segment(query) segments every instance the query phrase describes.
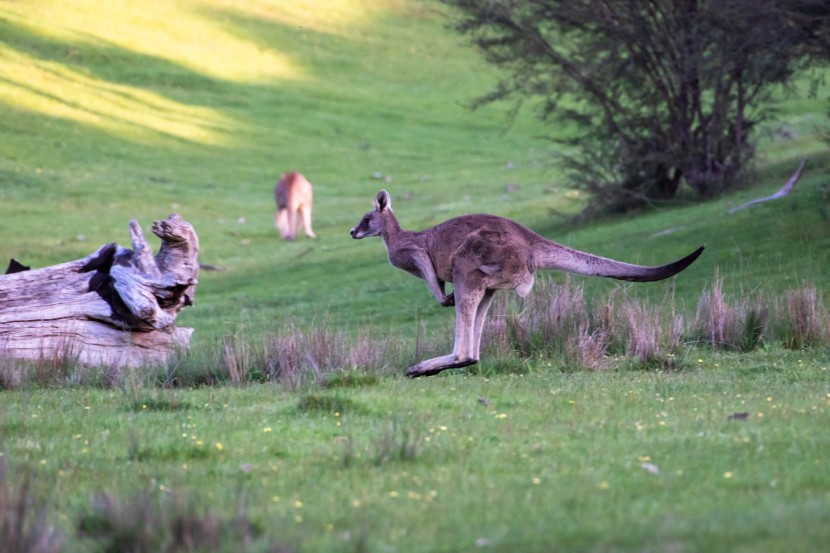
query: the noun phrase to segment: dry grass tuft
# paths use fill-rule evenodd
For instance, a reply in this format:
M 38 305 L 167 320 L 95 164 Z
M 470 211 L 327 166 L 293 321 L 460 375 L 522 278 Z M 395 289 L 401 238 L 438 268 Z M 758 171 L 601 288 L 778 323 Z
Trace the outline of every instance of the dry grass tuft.
M 724 290 L 724 281 L 716 273 L 711 289 L 701 293 L 693 317 L 677 311 L 673 300 L 653 304 L 628 296 L 625 288 L 616 288 L 607 298 L 588 301 L 581 286 L 568 279 L 561 283 L 541 277 L 533 294 L 523 299 L 508 293 L 497 294 L 483 331 L 483 358 L 489 359 L 487 370 L 522 372 L 535 365 L 527 361 L 535 358 L 550 359 L 566 370 L 606 370 L 621 357 L 647 368 L 673 368 L 689 345 L 702 345 L 718 349 L 751 351 L 768 342 L 777 342 L 792 350 L 830 345 L 830 315 L 824 300 L 814 286 L 788 291 L 781 297 L 769 301 L 757 290 L 750 298 L 729 299 Z M 352 386 L 375 382 L 378 375 L 390 373 L 398 374 L 417 361 L 451 351 L 454 333 L 451 320 L 428 330 L 424 322 L 418 326 L 413 340 L 405 336 L 360 334 L 354 339 L 327 317 L 320 323 L 308 327 L 289 320 L 279 332 L 251 338 L 241 329 L 223 336 L 215 347 L 174 354 L 166 366 L 124 370 L 107 367 L 81 367 L 70 348 L 31 362 L 0 357 L 0 389 L 14 389 L 30 385 L 49 387 L 83 385 L 124 388 L 134 394 L 149 385 L 168 387 L 208 385 L 229 382 L 238 386 L 256 382 L 276 382 L 289 391 L 312 386 Z
M 677 368 L 678 356 L 682 351 L 684 346 L 683 338 L 685 331 L 684 317 L 673 309 L 657 307 L 647 304 L 643 301 L 627 299 L 620 308 L 620 320 L 617 325 L 620 333 L 619 339 L 625 336 L 625 354 L 644 367 L 654 367 L 664 369 Z
M 286 553 L 292 550 L 284 546 L 263 541 L 261 529 L 251 522 L 242 507 L 236 516 L 228 520 L 197 506 L 197 501 L 184 499 L 174 495 L 158 497 L 145 494 L 125 500 L 120 500 L 108 494 L 101 494 L 94 498 L 89 510 L 78 522 L 78 532 L 80 537 L 96 543 L 102 551 L 127 551 L 135 553 L 154 553 L 159 551 L 178 552 L 198 551 L 205 553 L 229 551 L 247 551 L 254 550 L 272 553 Z
M 306 330 L 293 323 L 287 325 L 281 333 L 265 338 L 263 355 L 267 379 L 279 382 L 286 389 L 297 390 L 309 384 L 326 384 L 333 381 L 339 373 L 354 373 L 381 374 L 403 366 L 402 341 L 389 336 L 371 337 L 365 334 L 360 335 L 350 343 L 347 334 L 330 321 L 325 322 Z
M 111 387 L 117 384 L 121 376 L 121 371 L 114 367 L 101 366 L 93 367 L 80 364 L 77 349 L 67 343 L 51 351 L 43 351 L 34 359 L 20 359 L 6 355 L 0 346 L 0 389 L 17 389 L 33 386 L 44 388 L 59 388 L 67 386 L 84 386 Z
M 33 472 L 27 472 L 14 484 L 9 477 L 4 457 L 0 457 L 0 550 L 11 552 L 44 553 L 58 553 L 63 550 L 65 539 L 60 531 L 46 522 L 46 501 L 34 491 L 33 485 L 36 480 Z
M 592 332 L 584 331 L 576 337 L 574 341 L 566 343 L 565 358 L 568 366 L 587 370 L 596 371 L 606 370 L 609 366 L 609 359 L 608 352 L 612 337 L 609 332 L 603 329 L 597 329 Z
M 811 347 L 826 345 L 830 342 L 830 316 L 822 298 L 815 287 L 808 286 L 797 290 L 791 290 L 786 292 L 782 301 L 778 302 L 778 329 L 781 341 L 785 347 L 796 350 Z
M 250 347 L 247 341 L 241 338 L 238 333 L 231 336 L 225 336 L 223 340 L 223 355 L 224 369 L 230 377 L 230 382 L 237 385 L 248 383 L 250 373 L 251 357 Z
M 737 349 L 738 345 L 742 342 L 739 322 L 740 318 L 738 310 L 729 303 L 723 290 L 723 279 L 716 275 L 711 291 L 705 291 L 700 295 L 693 325 L 694 329 L 693 333 L 699 343 L 707 344 L 715 348 Z

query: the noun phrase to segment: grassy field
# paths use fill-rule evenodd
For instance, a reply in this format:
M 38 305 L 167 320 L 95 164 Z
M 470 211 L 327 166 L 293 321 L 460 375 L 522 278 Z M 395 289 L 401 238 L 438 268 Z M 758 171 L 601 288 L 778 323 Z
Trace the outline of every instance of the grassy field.
M 497 378 L 470 376 L 424 380 L 383 379 L 375 385 L 291 395 L 266 386 L 127 392 L 73 389 L 4 394 L 6 452 L 12 462 L 36 467 L 38 485 L 51 488 L 50 505 L 68 526 L 90 510 L 89 495 L 105 493 L 120 499 L 147 492 L 160 502 L 193 493 L 196 514 L 213 508 L 229 519 L 242 513 L 256 521 L 275 542 L 304 551 L 814 551 L 830 537 L 826 519 L 830 490 L 826 474 L 830 443 L 822 430 L 830 415 L 828 366 L 797 354 L 765 353 L 748 356 L 702 356 L 697 370 L 674 373 L 562 373 L 554 369 Z M 165 535 L 173 515 L 158 516 L 156 533 Z M 78 541 L 78 550 L 90 551 L 95 541 Z M 734 413 L 746 413 L 746 420 L 728 420 Z
M 390 190 L 397 215 L 406 228 L 420 228 L 463 213 L 486 212 L 512 217 L 556 241 L 618 259 L 647 264 L 668 262 L 705 243 L 702 259 L 670 282 L 636 286 L 580 278 L 586 295 L 599 300 L 619 292 L 659 304 L 669 295 L 690 313 L 718 275 L 733 298 L 775 294 L 812 284 L 824 299 L 830 284 L 830 188 L 824 175 L 830 160 L 817 134 L 826 120 L 826 101 L 781 94 L 780 117 L 765 124 L 755 186 L 720 200 L 576 226 L 554 213 L 575 213 L 585 198 L 562 186 L 546 135 L 556 131 L 534 120 L 531 106 L 510 120 L 510 106 L 496 105 L 472 112 L 465 105 L 490 89 L 499 76 L 448 29 L 441 7 L 417 0 L 188 1 L 98 2 L 93 0 L 0 2 L 0 256 L 40 267 L 81 258 L 108 241 L 128 245 L 127 221 L 135 217 L 145 227 L 175 211 L 195 225 L 204 262 L 228 268 L 201 274 L 194 307 L 182 311 L 178 323 L 195 328 L 191 367 L 213 357 L 226 336 L 250 345 L 287 328 L 331 328 L 351 337 L 381 337 L 406 360 L 422 349 L 443 351 L 452 313 L 437 306 L 423 283 L 389 266 L 380 240 L 352 241 L 347 235 L 381 187 Z M 37 505 L 64 536 L 64 551 L 117 550 L 114 535 L 126 536 L 153 552 L 187 519 L 205 537 L 214 526 L 228 530 L 200 550 L 303 551 L 816 551 L 828 541 L 830 441 L 824 431 L 830 409 L 830 355 L 826 346 L 793 352 L 768 342 L 748 354 L 687 347 L 679 371 L 613 370 L 598 372 L 564 370 L 553 357 L 535 356 L 510 362 L 484 359 L 479 370 L 416 381 L 400 379 L 404 366 L 379 366 L 376 373 L 345 374 L 339 386 L 264 384 L 164 389 L 142 372 L 120 375 L 114 387 L 80 386 L 73 366 L 59 388 L 32 386 L 0 395 L 0 519 L 9 520 L 5 490 L 28 497 L 32 533 L 37 531 Z M 287 170 L 301 170 L 315 186 L 314 239 L 283 243 L 273 226 L 273 184 Z M 794 194 L 729 216 L 728 208 L 777 190 L 804 156 L 809 161 Z M 136 520 L 152 520 L 152 533 L 137 527 Z

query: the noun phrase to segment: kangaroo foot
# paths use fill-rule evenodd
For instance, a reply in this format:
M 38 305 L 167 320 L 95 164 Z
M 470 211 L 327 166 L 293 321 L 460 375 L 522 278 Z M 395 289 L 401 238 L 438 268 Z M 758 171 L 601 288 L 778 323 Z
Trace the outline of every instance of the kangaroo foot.
M 406 375 L 412 378 L 435 375 L 447 369 L 459 368 L 469 366 L 477 363 L 478 359 L 458 359 L 453 355 L 449 355 L 423 361 L 407 369 Z

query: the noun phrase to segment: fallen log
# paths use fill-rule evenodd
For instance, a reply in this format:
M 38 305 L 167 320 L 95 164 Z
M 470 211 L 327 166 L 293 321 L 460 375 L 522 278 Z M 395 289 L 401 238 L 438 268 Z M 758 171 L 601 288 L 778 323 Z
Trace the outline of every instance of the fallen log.
M 30 270 L 18 262 L 10 263 L 9 273 L 0 276 L 0 357 L 40 360 L 67 356 L 80 364 L 114 367 L 132 367 L 165 362 L 174 351 L 188 346 L 193 329 L 175 326 L 176 316 L 185 306 L 192 305 L 199 271 L 198 254 L 198 238 L 192 225 L 173 213 L 168 219 L 154 222 L 151 231 L 162 240 L 158 253 L 154 256 L 137 221 L 129 222 L 132 250 L 113 243 L 106 244 L 83 259 L 44 268 Z

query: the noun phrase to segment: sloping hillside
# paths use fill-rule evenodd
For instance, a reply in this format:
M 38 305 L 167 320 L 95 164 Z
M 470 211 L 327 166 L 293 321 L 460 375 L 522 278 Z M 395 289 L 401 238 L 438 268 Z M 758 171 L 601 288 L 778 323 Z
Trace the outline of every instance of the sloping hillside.
M 605 255 L 643 263 L 660 263 L 706 243 L 709 250 L 694 269 L 678 280 L 678 293 L 691 297 L 719 270 L 737 277 L 737 287 L 806 279 L 826 285 L 830 229 L 821 161 L 812 161 L 793 199 L 726 217 L 726 209 L 752 196 L 769 193 L 784 181 L 799 156 L 824 151 L 813 135 L 816 118 L 824 115 L 822 102 L 789 100 L 779 125 L 791 128 L 796 138 L 769 140 L 759 178 L 765 186 L 719 202 L 573 229 L 551 216 L 550 210 L 575 210 L 582 199 L 560 186 L 544 134 L 556 131 L 535 121 L 528 109 L 511 122 L 505 104 L 470 112 L 468 102 L 489 90 L 498 77 L 448 26 L 441 7 L 429 2 L 396 0 L 196 1 L 103 2 L 87 0 L 59 3 L 37 0 L 25 3 L 0 1 L 0 255 L 41 266 L 79 258 L 106 242 L 128 243 L 127 220 L 135 217 L 145 226 L 175 210 L 195 224 L 201 239 L 203 262 L 225 266 L 227 273 L 203 273 L 195 306 L 179 319 L 207 336 L 241 325 L 268 329 L 293 316 L 312 321 L 330 314 L 342 321 L 413 329 L 417 320 L 444 316 L 420 282 L 388 267 L 380 241 L 353 242 L 347 235 L 382 186 L 389 189 L 402 224 L 416 229 L 460 213 L 487 212 L 513 217 L 558 240 Z M 320 238 L 284 244 L 273 229 L 273 183 L 286 170 L 301 170 L 315 186 L 314 226 Z M 660 295 L 665 288 L 651 287 L 646 292 Z

